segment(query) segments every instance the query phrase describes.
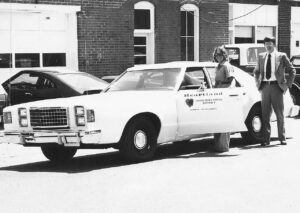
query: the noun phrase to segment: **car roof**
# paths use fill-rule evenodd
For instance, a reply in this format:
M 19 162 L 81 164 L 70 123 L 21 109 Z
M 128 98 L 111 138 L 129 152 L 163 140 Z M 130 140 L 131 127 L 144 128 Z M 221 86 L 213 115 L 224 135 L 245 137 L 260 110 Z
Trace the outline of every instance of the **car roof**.
M 64 73 L 62 74 L 69 73 L 83 73 L 81 72 L 76 70 L 62 69 L 56 69 L 58 70 L 54 69 L 53 70 L 51 69 L 52 70 L 48 69 L 23 69 L 25 70 L 21 70 L 17 73 L 26 72 L 32 72 L 47 73 Z
M 300 55 L 292 55 L 291 58 L 300 58 Z
M 264 45 L 259 43 L 242 43 L 240 44 L 227 44 L 226 43 L 225 48 L 244 48 L 259 47 L 264 47 Z
M 202 67 L 214 67 L 218 64 L 217 63 L 211 62 L 203 62 L 185 61 L 173 61 L 175 62 L 162 63 L 156 64 L 138 65 L 135 66 L 127 69 L 129 71 L 140 70 L 153 69 L 172 68 L 182 68 L 199 66 Z

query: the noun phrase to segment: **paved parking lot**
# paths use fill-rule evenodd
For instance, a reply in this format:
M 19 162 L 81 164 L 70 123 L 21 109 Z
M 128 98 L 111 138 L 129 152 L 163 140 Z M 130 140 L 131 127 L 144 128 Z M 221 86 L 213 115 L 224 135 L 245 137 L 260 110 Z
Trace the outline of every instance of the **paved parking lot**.
M 300 208 L 300 172 L 299 167 L 300 157 L 299 153 L 300 143 L 300 118 L 287 119 L 288 146 L 280 146 L 274 137 L 271 146 L 262 148 L 258 145 L 244 146 L 239 135 L 233 135 L 230 152 L 221 154 L 210 153 L 208 147 L 212 140 L 206 139 L 184 145 L 172 144 L 160 147 L 154 161 L 136 164 L 126 164 L 114 149 L 102 150 L 80 150 L 73 161 L 64 165 L 54 165 L 47 161 L 38 148 L 25 148 L 21 146 L 4 144 L 0 146 L 0 192 L 1 212 L 231 212 L 298 212 Z M 276 129 L 275 122 L 272 122 L 273 134 L 276 138 Z

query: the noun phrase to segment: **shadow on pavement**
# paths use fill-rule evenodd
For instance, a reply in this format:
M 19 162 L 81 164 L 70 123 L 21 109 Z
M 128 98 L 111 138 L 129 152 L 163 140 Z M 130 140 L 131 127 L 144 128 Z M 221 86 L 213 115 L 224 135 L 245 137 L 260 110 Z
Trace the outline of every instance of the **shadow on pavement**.
M 291 119 L 296 119 L 294 120 L 300 119 L 300 113 L 298 116 L 290 118 Z
M 0 168 L 0 171 L 7 171 L 30 172 L 50 172 L 73 173 L 80 173 L 103 169 L 110 168 L 125 166 L 130 166 L 131 164 L 125 161 L 121 156 L 118 151 L 113 151 L 113 152 L 88 155 L 76 157 L 69 162 L 62 164 L 55 164 L 49 161 L 36 162 L 4 167 Z M 213 139 L 211 138 L 199 139 L 201 140 L 182 143 L 180 142 L 159 146 L 153 160 L 152 161 L 162 160 L 171 158 L 176 159 L 184 158 L 221 157 L 234 157 L 239 155 L 230 154 L 230 152 L 226 153 L 219 153 L 211 152 L 210 149 Z M 243 142 L 241 138 L 232 138 L 230 144 L 230 148 L 237 147 L 242 149 L 261 148 L 259 144 L 257 145 L 246 146 Z

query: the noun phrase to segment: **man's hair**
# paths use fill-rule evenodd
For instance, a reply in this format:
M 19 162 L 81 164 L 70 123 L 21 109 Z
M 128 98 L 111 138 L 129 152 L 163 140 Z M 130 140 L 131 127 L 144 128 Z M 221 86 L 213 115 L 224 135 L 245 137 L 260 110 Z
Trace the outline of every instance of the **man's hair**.
M 269 42 L 273 42 L 276 46 L 276 41 L 275 37 L 268 37 L 268 36 L 264 38 L 264 43 Z

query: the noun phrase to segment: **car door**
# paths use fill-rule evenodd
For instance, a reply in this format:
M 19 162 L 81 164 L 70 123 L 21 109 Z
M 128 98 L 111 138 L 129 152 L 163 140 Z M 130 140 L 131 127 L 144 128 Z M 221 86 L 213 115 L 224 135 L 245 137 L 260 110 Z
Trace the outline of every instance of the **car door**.
M 32 96 L 32 91 L 36 89 L 36 85 L 38 78 L 37 76 L 33 76 L 29 73 L 20 73 L 20 74 L 14 77 L 8 81 L 4 83 L 4 86 L 3 86 L 6 90 L 8 94 L 8 97 L 10 105 L 13 105 L 21 103 L 29 102 L 34 100 Z
M 239 88 L 214 88 L 210 79 L 206 71 L 201 67 L 193 67 L 186 70 L 185 76 L 178 92 L 177 97 L 178 123 L 178 136 L 197 135 L 208 133 L 233 132 L 245 130 L 245 126 L 243 116 L 242 98 L 243 94 L 242 90 Z

